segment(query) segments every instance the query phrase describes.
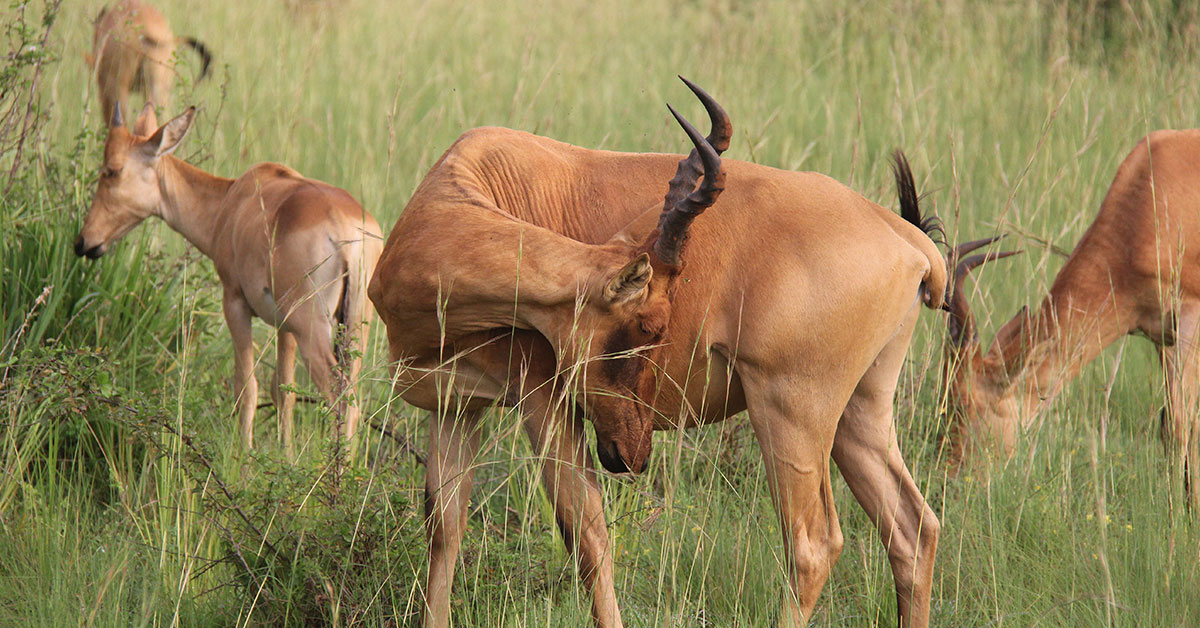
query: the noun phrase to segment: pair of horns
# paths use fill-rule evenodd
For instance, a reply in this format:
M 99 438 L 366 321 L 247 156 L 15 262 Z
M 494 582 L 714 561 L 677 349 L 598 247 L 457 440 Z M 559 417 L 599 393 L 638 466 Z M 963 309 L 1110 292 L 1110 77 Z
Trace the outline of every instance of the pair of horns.
M 948 321 L 948 329 L 953 347 L 961 349 L 968 343 L 977 343 L 978 339 L 972 314 L 963 289 L 964 281 L 971 271 L 985 263 L 1014 255 L 1021 251 L 1010 251 L 979 253 L 963 258 L 969 253 L 1000 240 L 1004 235 L 998 235 L 961 244 L 953 248 L 947 255 L 947 265 L 952 271 L 951 279 L 952 291 L 947 301 Z
M 711 120 L 711 131 L 705 138 L 669 104 L 669 110 L 690 138 L 694 147 L 687 157 L 679 162 L 675 176 L 671 179 L 658 225 L 658 236 L 654 246 L 655 255 L 666 264 L 678 266 L 689 227 L 694 219 L 714 203 L 723 191 L 725 174 L 721 166 L 720 154 L 728 148 L 732 134 L 732 124 L 724 109 L 704 90 L 685 78 L 679 77 L 703 104 Z
M 110 128 L 120 127 L 124 125 L 122 110 L 122 105 L 118 100 L 115 104 L 110 124 Z M 146 106 L 153 108 L 153 102 L 147 101 Z

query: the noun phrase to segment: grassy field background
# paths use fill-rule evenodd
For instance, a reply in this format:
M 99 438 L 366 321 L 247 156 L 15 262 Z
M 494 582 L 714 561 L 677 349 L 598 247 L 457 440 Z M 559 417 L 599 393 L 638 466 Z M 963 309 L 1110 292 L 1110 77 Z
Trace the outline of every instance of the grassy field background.
M 196 58 L 184 49 L 172 115 L 193 103 L 201 112 L 179 155 L 215 173 L 233 177 L 258 161 L 279 161 L 349 190 L 389 229 L 427 169 L 463 130 L 479 125 L 508 125 L 583 146 L 630 151 L 680 151 L 686 146 L 663 102 L 702 117 L 676 73 L 705 86 L 727 107 L 736 129 L 728 157 L 831 175 L 885 205 L 896 206 L 886 155 L 897 146 L 907 151 L 921 189 L 956 241 L 1004 232 L 1027 254 L 988 267 L 972 295 L 984 340 L 1023 304 L 1037 304 L 1072 246 L 1090 222 L 1118 165 L 1139 138 L 1153 129 L 1195 127 L 1200 110 L 1200 19 L 1187 2 L 1042 0 L 744 1 L 287 1 L 163 0 L 158 3 L 178 34 L 200 37 L 215 53 L 214 76 L 196 85 Z M 337 481 L 329 474 L 328 411 L 304 403 L 298 413 L 301 456 L 294 466 L 281 456 L 271 409 L 259 410 L 255 453 L 240 452 L 233 415 L 231 354 L 212 266 L 159 221 L 148 222 L 99 262 L 78 261 L 70 250 L 94 188 L 105 127 L 83 57 L 99 2 L 5 3 L 0 108 L 0 253 L 3 259 L 0 353 L 0 626 L 419 625 L 425 546 L 420 508 L 424 414 L 389 397 L 382 333 L 367 346 L 363 403 L 369 422 L 351 469 Z M 942 626 L 1200 626 L 1200 521 L 1170 488 L 1156 429 L 1164 392 L 1157 355 L 1143 338 L 1119 342 L 1072 384 L 1011 463 L 948 478 L 938 368 L 945 327 L 940 315 L 924 314 L 896 402 L 904 457 L 943 523 L 931 619 Z M 768 499 L 758 449 L 742 416 L 717 427 L 657 435 L 652 465 L 638 481 L 604 479 L 621 607 L 630 626 L 762 626 L 772 621 L 785 580 L 778 527 Z M 587 624 L 588 602 L 560 542 L 515 413 L 497 411 L 488 422 L 453 604 L 456 622 L 468 626 L 573 626 Z M 896 611 L 886 553 L 844 484 L 834 481 L 847 545 L 811 621 L 816 626 L 894 625 Z M 273 337 L 260 325 L 260 382 L 268 381 L 274 358 Z

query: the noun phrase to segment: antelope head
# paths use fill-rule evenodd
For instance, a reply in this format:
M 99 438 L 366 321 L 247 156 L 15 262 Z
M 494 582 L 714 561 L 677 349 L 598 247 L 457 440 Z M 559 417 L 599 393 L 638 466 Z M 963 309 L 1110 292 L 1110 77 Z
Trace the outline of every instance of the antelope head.
M 81 231 L 74 244 L 75 254 L 93 259 L 101 257 L 112 243 L 124 236 L 149 216 L 162 214 L 163 199 L 158 166 L 161 158 L 173 152 L 185 136 L 194 118 L 194 106 L 161 127 L 157 126 L 153 103 L 147 103 L 135 123 L 132 134 L 124 127 L 120 107 L 115 108 L 104 150 L 104 158 L 95 195 Z
M 968 253 L 993 243 L 1002 236 L 995 236 L 962 244 L 951 250 L 947 257 L 948 266 L 952 271 L 950 296 L 947 300 L 949 340 L 943 362 L 943 375 L 947 386 L 948 408 L 951 430 L 951 464 L 957 468 L 980 438 L 985 445 L 999 445 L 1007 456 L 1015 443 L 1015 430 L 1023 410 L 1013 385 L 1015 379 L 1023 369 L 1025 340 L 1029 323 L 1027 309 L 1023 308 L 1015 317 L 1000 329 L 989 353 L 982 353 L 973 317 L 963 289 L 965 280 L 972 270 L 988 262 L 1014 255 L 1020 251 L 978 253 L 965 257 Z
M 680 162 L 675 176 L 670 182 L 658 225 L 640 245 L 617 244 L 619 237 L 602 247 L 608 260 L 593 275 L 571 317 L 557 317 L 559 325 L 540 326 L 561 357 L 559 362 L 579 365 L 575 387 L 586 416 L 593 422 L 597 437 L 597 457 L 611 473 L 640 472 L 649 458 L 655 413 L 649 403 L 655 394 L 656 368 L 670 321 L 674 286 L 683 266 L 683 255 L 691 222 L 716 201 L 725 186 L 720 154 L 728 147 L 733 127 L 721 106 L 702 89 L 683 79 L 708 110 L 714 128 L 707 139 L 671 107 L 671 111 L 696 147 Z

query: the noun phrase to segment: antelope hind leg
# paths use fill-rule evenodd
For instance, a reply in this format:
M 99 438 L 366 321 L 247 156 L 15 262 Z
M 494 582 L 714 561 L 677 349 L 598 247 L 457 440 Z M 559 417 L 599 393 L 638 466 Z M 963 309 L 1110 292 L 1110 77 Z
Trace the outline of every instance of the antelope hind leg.
M 751 421 L 763 455 L 768 483 L 783 533 L 789 588 L 783 595 L 783 607 L 778 622 L 781 628 L 796 628 L 806 625 L 832 568 L 842 550 L 843 538 L 832 498 L 828 461 L 836 423 L 836 409 L 814 407 L 809 400 L 821 397 L 796 390 L 791 379 L 783 378 L 781 383 L 768 382 L 765 387 L 743 374 Z
M 899 450 L 893 415 L 894 396 L 898 375 L 904 359 L 912 332 L 913 315 L 901 331 L 883 350 L 873 365 L 860 381 L 844 412 L 837 431 L 832 450 L 833 457 L 856 499 L 877 527 L 887 551 L 894 579 L 898 604 L 898 625 L 902 628 L 923 628 L 928 625 L 934 561 L 940 528 L 939 522 L 910 475 Z
M 289 459 L 294 459 L 294 442 L 293 419 L 296 396 L 293 390 L 297 341 L 295 334 L 280 329 L 277 334 L 277 360 L 272 389 L 272 397 L 276 407 L 281 440 Z

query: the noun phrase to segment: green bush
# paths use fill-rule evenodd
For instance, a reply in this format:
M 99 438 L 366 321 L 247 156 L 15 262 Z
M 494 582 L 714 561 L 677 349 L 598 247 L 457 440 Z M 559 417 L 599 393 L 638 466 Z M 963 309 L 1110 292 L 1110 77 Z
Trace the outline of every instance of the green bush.
M 404 625 L 412 611 L 405 597 L 426 554 L 422 529 L 411 524 L 422 516 L 406 491 L 392 490 L 401 479 L 386 471 L 371 473 L 354 466 L 339 474 L 329 465 L 294 465 L 284 461 L 255 455 L 255 476 L 229 502 L 216 505 L 215 512 L 241 510 L 248 518 L 241 525 L 231 524 L 224 542 L 238 584 L 257 622 L 267 625 L 290 626 L 329 625 Z

